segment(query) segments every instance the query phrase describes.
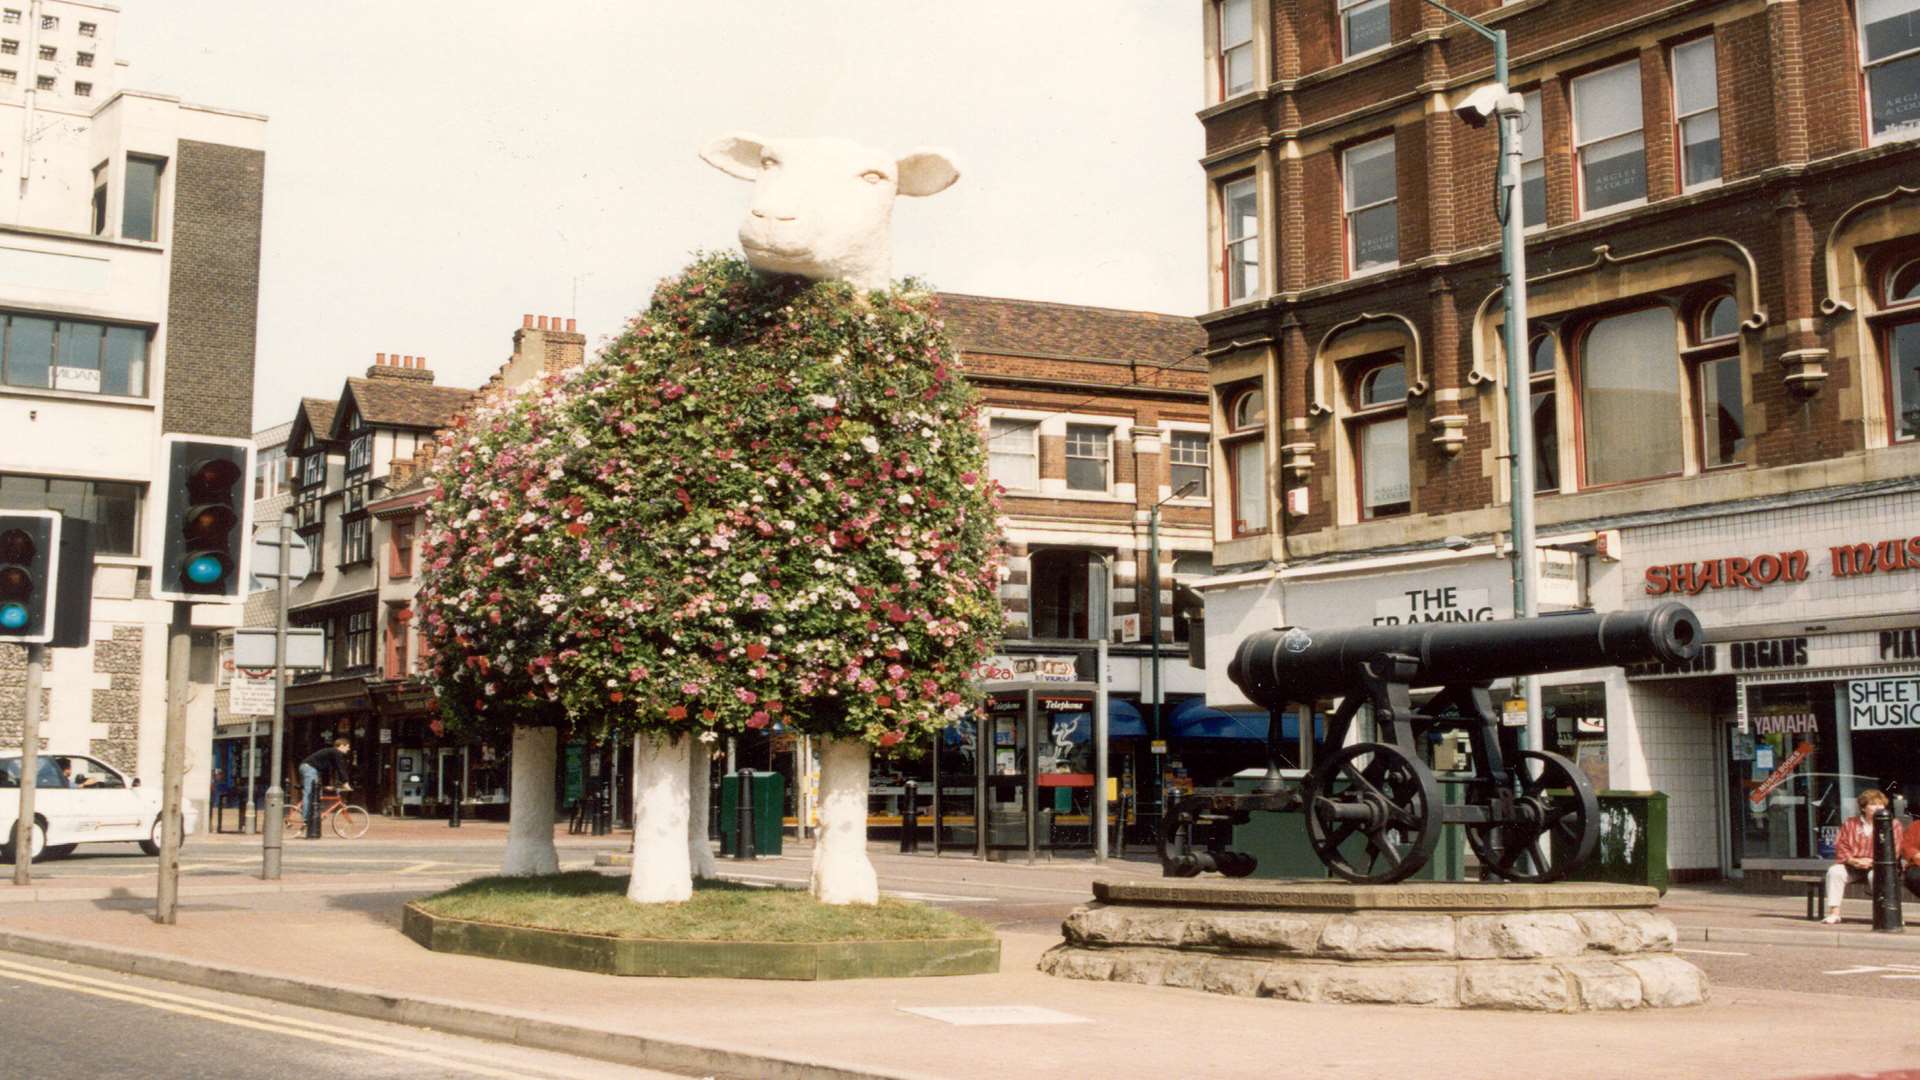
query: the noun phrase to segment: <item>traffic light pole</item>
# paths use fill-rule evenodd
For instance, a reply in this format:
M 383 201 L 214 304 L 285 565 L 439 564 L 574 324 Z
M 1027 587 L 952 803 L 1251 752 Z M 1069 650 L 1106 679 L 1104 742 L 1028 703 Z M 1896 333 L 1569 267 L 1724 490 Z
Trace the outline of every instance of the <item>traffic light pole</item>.
M 13 884 L 23 886 L 31 883 L 32 836 L 38 768 L 39 732 L 44 661 L 44 646 L 28 643 L 25 678 L 25 705 L 22 730 L 22 748 L 18 811 L 13 840 L 14 859 Z
M 183 837 L 182 801 L 186 745 L 186 707 L 188 692 L 191 640 L 191 603 L 175 601 L 168 640 L 167 693 L 162 781 L 163 797 L 156 917 L 160 923 L 170 925 L 177 923 L 179 851 Z
M 282 786 L 283 769 L 288 613 L 288 597 L 293 520 L 291 513 L 283 513 L 280 522 L 274 681 L 274 709 L 272 718 L 269 786 L 267 790 L 262 853 L 262 878 L 266 880 L 280 879 L 284 840 L 285 792 Z

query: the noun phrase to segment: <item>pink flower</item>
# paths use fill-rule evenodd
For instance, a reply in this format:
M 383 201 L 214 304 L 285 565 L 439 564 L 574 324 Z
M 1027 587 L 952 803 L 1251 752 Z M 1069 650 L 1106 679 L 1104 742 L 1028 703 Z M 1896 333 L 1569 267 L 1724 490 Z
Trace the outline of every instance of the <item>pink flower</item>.
M 767 713 L 763 711 L 756 711 L 751 714 L 746 723 L 749 728 L 758 729 L 766 727 L 770 721 Z
M 883 734 L 878 741 L 880 746 L 885 747 L 890 747 L 895 745 L 902 741 L 903 737 L 902 733 L 895 731 L 890 731 Z
M 738 688 L 735 692 L 736 696 L 743 704 L 750 705 L 756 704 L 758 700 L 758 695 L 753 691 L 742 688 Z

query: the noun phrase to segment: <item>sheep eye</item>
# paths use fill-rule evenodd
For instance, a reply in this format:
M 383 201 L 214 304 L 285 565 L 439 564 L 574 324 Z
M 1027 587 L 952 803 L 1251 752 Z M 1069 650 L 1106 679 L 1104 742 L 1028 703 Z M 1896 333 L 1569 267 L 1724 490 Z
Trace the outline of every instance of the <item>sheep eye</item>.
M 780 163 L 777 159 L 769 157 L 763 157 L 760 163 L 762 169 L 768 169 L 777 168 Z
M 885 174 L 877 170 L 869 170 L 861 174 L 862 178 L 870 183 L 878 183 L 883 182 L 886 178 Z

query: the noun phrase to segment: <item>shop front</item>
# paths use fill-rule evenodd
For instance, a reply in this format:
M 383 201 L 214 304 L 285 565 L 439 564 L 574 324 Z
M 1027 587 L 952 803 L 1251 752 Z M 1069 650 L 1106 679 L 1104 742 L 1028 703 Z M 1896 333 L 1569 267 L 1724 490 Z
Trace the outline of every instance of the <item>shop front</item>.
M 1670 525 L 1625 531 L 1624 581 L 1629 609 L 1678 598 L 1696 609 L 1709 639 L 1700 659 L 1680 670 L 1648 665 L 1627 671 L 1629 695 L 1649 768 L 1673 796 L 1675 866 L 1707 867 L 1760 888 L 1779 888 L 1781 874 L 1821 869 L 1831 862 L 1836 835 L 1861 790 L 1872 787 L 1912 798 L 1920 788 L 1920 534 L 1920 495 L 1869 495 L 1717 519 L 1711 529 Z

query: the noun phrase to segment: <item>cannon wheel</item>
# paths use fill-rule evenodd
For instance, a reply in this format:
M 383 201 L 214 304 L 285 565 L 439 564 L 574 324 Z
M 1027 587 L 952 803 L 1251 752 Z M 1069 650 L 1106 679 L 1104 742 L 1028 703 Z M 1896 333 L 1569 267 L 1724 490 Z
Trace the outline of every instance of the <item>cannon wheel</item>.
M 1441 829 L 1441 797 L 1437 782 L 1426 766 L 1391 744 L 1359 743 L 1340 749 L 1308 776 L 1304 791 L 1308 838 L 1317 855 L 1337 876 L 1356 883 L 1377 884 L 1397 882 L 1419 871 L 1428 862 L 1438 843 Z
M 1467 840 L 1483 866 L 1507 881 L 1538 883 L 1560 880 L 1592 856 L 1599 839 L 1599 813 L 1596 795 L 1584 774 L 1562 755 L 1530 750 L 1519 752 L 1513 779 L 1517 820 L 1467 825 Z M 1491 806 L 1493 791 L 1490 782 L 1478 781 L 1469 786 L 1468 801 Z

